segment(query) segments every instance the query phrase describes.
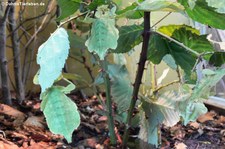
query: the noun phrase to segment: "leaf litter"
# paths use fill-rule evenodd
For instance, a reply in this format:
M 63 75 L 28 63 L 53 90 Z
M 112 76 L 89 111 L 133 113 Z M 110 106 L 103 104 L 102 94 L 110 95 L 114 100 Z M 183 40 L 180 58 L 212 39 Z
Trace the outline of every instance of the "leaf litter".
M 110 143 L 107 122 L 107 117 L 99 111 L 104 110 L 104 106 L 101 105 L 98 99 L 94 96 L 87 99 L 83 99 L 76 95 L 69 95 L 78 106 L 81 117 L 81 124 L 78 129 L 74 131 L 73 136 L 72 143 L 68 144 L 62 136 L 53 134 L 49 130 L 40 108 L 40 103 L 41 101 L 36 98 L 32 100 L 26 100 L 21 107 L 17 103 L 12 107 L 2 104 L 0 104 L 0 149 L 37 149 L 41 148 L 48 149 L 59 149 L 63 148 L 70 149 L 83 149 L 87 148 L 100 149 L 109 148 Z M 162 142 L 161 149 L 168 149 L 172 148 L 177 149 L 203 149 L 221 149 L 225 148 L 225 116 L 212 111 L 210 111 L 198 118 L 197 122 L 190 122 L 186 127 L 179 123 L 173 127 L 162 126 Z M 141 142 L 137 143 L 135 140 L 139 130 L 138 124 L 136 127 L 131 129 L 131 139 L 130 148 L 149 149 L 148 145 L 144 146 Z M 116 122 L 116 133 L 118 141 L 118 145 L 110 148 L 121 148 L 122 139 L 122 134 L 125 128 L 123 124 Z M 116 110 L 116 104 L 113 108 Z M 135 113 L 138 113 L 137 108 Z M 132 141 L 134 145 L 132 147 Z

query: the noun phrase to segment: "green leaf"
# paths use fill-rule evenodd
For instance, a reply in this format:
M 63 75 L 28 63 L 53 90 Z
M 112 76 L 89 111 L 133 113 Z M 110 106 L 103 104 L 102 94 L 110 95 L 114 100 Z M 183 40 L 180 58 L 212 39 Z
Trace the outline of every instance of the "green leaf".
M 169 0 L 146 0 L 142 2 L 137 8 L 137 10 L 148 11 L 166 11 L 175 12 L 173 11 L 177 12 L 177 11 L 179 12 L 184 10 L 184 7 L 180 4 L 177 2 L 176 2 Z
M 129 75 L 128 71 L 125 66 L 126 65 L 110 65 L 108 66 L 108 70 L 111 80 L 111 90 L 112 98 L 117 105 L 118 107 L 119 113 L 127 111 L 129 107 L 132 96 L 133 87 L 131 84 L 131 80 L 129 79 Z
M 199 116 L 204 114 L 208 111 L 204 104 L 203 103 L 195 102 L 197 103 L 193 102 L 188 102 L 186 105 L 186 102 L 184 106 L 187 108 L 185 108 L 185 112 L 181 112 L 181 117 L 182 115 L 184 125 L 186 125 L 191 121 L 196 121 L 196 120 Z
M 193 50 L 199 53 L 210 52 L 214 52 L 213 47 L 207 39 L 207 35 L 200 35 L 200 36 L 196 34 L 191 32 L 192 31 L 185 29 L 187 28 L 180 28 L 179 30 L 175 30 L 172 35 L 171 37 L 182 43 L 187 47 L 188 47 Z
M 61 72 L 69 53 L 69 44 L 68 35 L 65 29 L 61 28 L 58 28 L 49 38 L 48 40 L 39 47 L 37 57 L 37 62 L 40 66 L 40 72 L 38 77 L 38 81 L 41 87 L 41 89 L 42 93 L 48 88 L 52 86 L 54 82 L 61 74 Z
M 88 7 L 91 11 L 92 9 L 92 11 L 97 9 L 98 6 L 99 8 L 99 6 L 107 4 L 107 1 L 105 0 L 93 0 Z
M 81 0 L 57 0 L 57 2 L 61 10 L 61 15 L 56 19 L 60 21 L 70 16 L 76 12 L 79 8 L 80 6 Z
M 117 16 L 117 18 L 125 17 L 129 19 L 139 19 L 143 17 L 144 15 L 144 13 L 145 12 L 136 10 L 134 9 L 138 6 L 137 3 L 131 3 L 133 4 L 123 9 L 116 12 Z
M 225 63 L 225 52 L 216 52 L 210 57 L 209 62 L 210 65 L 215 65 L 213 66 L 219 67 Z
M 165 25 L 167 26 L 162 26 L 157 30 L 160 31 L 162 33 L 171 37 L 175 30 L 180 30 L 178 29 L 185 28 L 186 30 L 187 31 L 191 31 L 191 33 L 195 34 L 200 35 L 199 29 L 198 31 L 197 29 L 190 27 L 192 26 L 184 25 Z
M 170 36 L 176 40 L 182 43 L 187 47 L 188 47 L 193 50 L 198 52 L 199 53 L 210 52 L 214 51 L 213 48 L 213 47 L 207 39 L 207 35 L 199 35 L 199 31 L 189 26 L 185 25 L 170 25 L 168 26 L 163 26 L 159 28 L 159 31 L 169 36 Z
M 107 18 L 101 18 L 103 19 L 98 19 L 93 23 L 91 31 L 91 35 L 85 44 L 90 52 L 94 52 L 98 54 L 102 61 L 107 53 L 107 50 L 111 48 L 112 49 L 116 49 L 117 45 L 117 40 L 119 37 L 119 33 L 116 27 L 115 26 L 115 20 L 113 19 Z
M 80 122 L 80 117 L 77 108 L 76 104 L 69 99 L 63 92 L 62 87 L 58 87 L 54 86 L 52 87 L 46 91 L 45 96 L 43 96 L 43 100 L 41 104 L 41 108 L 46 118 L 47 123 L 50 130 L 52 132 L 56 134 L 60 134 L 64 136 L 69 143 L 72 142 L 72 134 L 74 130 L 75 129 L 79 126 Z
M 218 1 L 212 0 L 207 0 L 205 1 L 209 4 L 207 5 L 215 8 L 216 8 L 215 12 L 216 11 L 219 13 L 225 13 L 225 1 L 223 0 L 216 0 Z
M 211 88 L 217 84 L 217 82 L 219 82 L 225 74 L 225 69 L 219 69 L 214 71 L 214 74 L 209 75 L 205 74 L 205 78 L 204 76 L 202 80 L 200 80 L 200 81 L 195 87 L 193 91 L 193 93 L 189 100 L 192 101 L 197 101 L 202 98 L 208 98 L 208 97 L 210 93 Z
M 150 45 L 148 51 L 148 60 L 152 61 L 155 64 L 159 64 L 165 55 L 170 54 L 174 59 L 177 65 L 179 65 L 185 72 L 186 73 L 190 75 L 191 73 L 192 68 L 193 68 L 197 58 L 197 56 L 191 53 L 185 49 L 185 48 L 166 38 L 157 33 L 152 33 L 152 35 L 150 41 Z
M 178 2 L 180 2 L 185 8 L 186 13 L 187 11 L 188 16 L 194 20 L 203 24 L 211 26 L 217 28 L 221 29 L 225 29 L 225 24 L 224 22 L 225 14 L 223 14 L 216 12 L 216 9 L 207 5 L 207 2 L 204 0 L 197 0 L 195 4 L 195 7 L 192 9 L 189 5 L 187 0 L 178 0 Z
M 141 25 L 132 25 L 130 26 L 122 26 L 119 30 L 119 34 L 118 45 L 116 49 L 116 50 L 112 51 L 115 53 L 124 53 L 129 51 L 134 48 L 134 47 L 142 42 L 142 35 L 141 37 L 143 30 L 143 26 Z

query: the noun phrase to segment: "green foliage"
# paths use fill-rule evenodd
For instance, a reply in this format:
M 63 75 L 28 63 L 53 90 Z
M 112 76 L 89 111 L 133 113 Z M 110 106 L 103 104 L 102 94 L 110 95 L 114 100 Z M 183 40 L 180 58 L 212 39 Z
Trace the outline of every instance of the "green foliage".
M 206 68 L 203 72 L 204 75 L 206 76 L 198 83 L 194 89 L 193 93 L 190 99 L 188 100 L 195 101 L 205 97 L 206 98 L 208 97 L 210 93 L 210 89 L 214 86 L 215 86 L 217 82 L 219 82 L 225 74 L 225 69 L 221 69 L 215 70 L 213 74 L 211 72 L 210 74 L 206 73 L 204 74 L 204 72 L 208 72 L 205 70 L 207 70 Z
M 191 27 L 192 26 L 184 25 L 168 25 L 166 26 L 162 26 L 157 30 L 160 31 L 162 33 L 171 37 L 173 34 L 175 30 L 181 30 L 179 29 L 183 28 L 187 31 L 191 31 L 191 33 L 199 35 L 200 34 L 199 30 L 196 29 Z
M 67 93 L 75 87 L 74 85 L 71 86 L 73 87 L 69 86 L 67 88 L 58 86 L 54 86 L 50 88 L 46 91 L 42 97 L 43 102 L 42 100 L 41 108 L 46 118 L 47 123 L 50 130 L 52 132 L 56 134 L 60 134 L 64 136 L 70 144 L 71 141 L 72 143 L 72 134 L 74 130 L 78 127 L 80 123 L 80 119 L 79 112 L 78 112 L 76 104 L 67 97 L 64 93 Z
M 57 0 L 57 2 L 61 10 L 61 15 L 56 19 L 59 21 L 60 21 L 70 16 L 76 12 L 80 7 L 80 4 L 81 0 Z
M 129 19 L 139 19 L 143 17 L 144 15 L 143 11 L 138 11 L 134 9 L 139 5 L 136 3 L 132 3 L 131 5 L 123 9 L 116 12 L 117 16 L 117 18 L 124 17 L 128 18 Z
M 112 10 L 106 10 L 108 9 L 104 7 L 106 6 L 101 6 L 96 13 L 96 17 L 98 17 L 98 19 L 96 19 L 92 25 L 91 34 L 91 35 L 85 44 L 90 52 L 94 52 L 98 54 L 102 61 L 107 53 L 107 50 L 111 48 L 112 49 L 116 49 L 117 45 L 117 40 L 119 37 L 119 33 L 116 27 L 115 26 L 115 20 L 113 17 L 114 13 L 115 13 L 112 8 Z
M 42 92 L 41 96 L 42 100 L 41 108 L 45 114 L 48 125 L 51 131 L 55 133 L 64 135 L 68 142 L 71 142 L 72 131 L 79 126 L 80 120 L 79 113 L 75 104 L 65 95 L 76 87 L 67 80 L 70 84 L 66 87 L 60 86 L 53 86 L 53 83 L 65 78 L 75 80 L 77 84 L 85 84 L 87 87 L 100 85 L 105 81 L 107 97 L 107 108 L 104 114 L 108 116 L 109 127 L 111 142 L 116 142 L 114 134 L 113 116 L 109 114 L 112 109 L 110 105 L 111 97 L 118 107 L 115 113 L 115 119 L 120 122 L 129 122 L 125 125 L 131 125 L 129 118 L 132 118 L 133 113 L 125 113 L 126 110 L 132 111 L 129 106 L 135 105 L 139 88 L 137 83 L 135 89 L 131 84 L 128 72 L 125 66 L 126 60 L 123 54 L 131 50 L 143 41 L 143 26 L 146 22 L 140 25 L 133 25 L 116 27 L 116 19 L 124 18 L 127 19 L 138 19 L 143 18 L 143 14 L 152 11 L 186 12 L 192 19 L 199 22 L 216 28 L 225 29 L 224 19 L 225 17 L 223 3 L 214 3 L 210 0 L 180 0 L 176 1 L 168 0 L 140 0 L 123 9 L 114 7 L 120 5 L 123 0 L 104 1 L 106 0 L 95 0 L 88 3 L 84 3 L 79 0 L 57 0 L 58 4 L 62 11 L 61 16 L 56 20 L 60 21 L 74 14 L 79 8 L 84 14 L 75 19 L 74 23 L 82 35 L 78 35 L 72 32 L 68 32 L 69 38 L 65 30 L 61 28 L 57 29 L 45 43 L 38 50 L 37 62 L 41 66 L 40 71 L 34 76 L 34 84 L 41 84 Z M 185 81 L 180 81 L 178 89 L 168 90 L 167 85 L 160 83 L 151 88 L 143 95 L 139 94 L 142 100 L 140 104 L 142 109 L 140 112 L 141 117 L 136 115 L 135 121 L 141 121 L 140 138 L 153 145 L 158 146 L 159 139 L 158 135 L 159 127 L 162 123 L 168 126 L 172 126 L 178 122 L 181 116 L 184 124 L 186 124 L 190 121 L 195 121 L 199 115 L 204 114 L 207 110 L 203 102 L 210 94 L 211 89 L 225 74 L 225 69 L 220 69 L 216 70 L 203 70 L 204 77 L 198 82 L 190 87 Z M 148 46 L 147 60 L 155 64 L 159 64 L 162 60 L 171 68 L 177 71 L 183 69 L 178 75 L 180 80 L 184 77 L 191 79 L 196 78 L 196 73 L 194 68 L 200 59 L 204 59 L 209 60 L 209 64 L 220 67 L 225 61 L 224 56 L 224 52 L 214 52 L 213 47 L 206 38 L 206 35 L 200 35 L 199 31 L 187 25 L 171 25 L 161 27 L 156 31 L 150 31 L 151 37 Z M 87 48 L 90 52 L 98 55 L 100 60 L 95 56 L 93 65 L 99 65 L 102 69 L 95 79 L 95 81 L 90 86 L 82 77 L 75 74 L 66 74 L 61 72 L 69 52 L 69 46 L 71 56 L 79 59 L 85 58 L 82 52 Z M 145 59 L 143 56 L 140 60 L 137 76 L 143 76 L 139 73 L 144 65 Z M 108 62 L 106 56 L 112 51 L 114 58 L 114 64 Z M 153 71 L 151 74 L 152 80 L 157 79 Z M 137 82 L 143 81 L 143 78 L 136 78 Z M 130 104 L 132 97 L 135 101 L 133 104 Z M 87 39 L 87 34 L 91 35 Z M 147 45 L 143 44 L 143 49 Z M 153 85 L 154 81 L 150 83 Z
M 141 43 L 142 41 L 141 35 L 143 31 L 143 26 L 139 25 L 133 25 L 129 26 L 122 26 L 119 30 L 119 34 L 118 45 L 116 49 L 116 50 L 112 51 L 115 53 L 124 53 L 129 51 L 137 45 Z
M 183 11 L 184 9 L 184 7 L 180 4 L 176 2 L 171 2 L 171 0 L 146 0 L 142 2 L 137 8 L 137 10 L 148 11 L 171 11 L 169 12 L 176 11 Z
M 209 64 L 212 65 L 219 67 L 223 64 L 225 63 L 225 52 L 217 52 L 213 53 L 214 54 L 210 57 L 209 61 Z
M 37 57 L 37 62 L 40 66 L 40 71 L 38 77 L 38 81 L 41 87 L 42 93 L 48 88 L 52 86 L 54 82 L 61 74 L 61 72 L 69 53 L 69 44 L 68 35 L 65 29 L 61 28 L 58 28 L 49 38 L 48 40 L 39 47 Z
M 131 81 L 130 81 L 128 72 L 125 66 L 117 65 L 110 65 L 109 64 L 108 69 L 110 76 L 112 85 L 111 86 L 111 90 L 112 98 L 116 104 L 117 104 L 119 113 L 127 111 L 129 107 L 131 98 L 132 96 L 133 86 L 131 85 Z
M 196 56 L 192 53 L 191 53 L 185 48 L 166 38 L 157 33 L 153 33 L 151 38 L 150 40 L 150 44 L 148 54 L 148 60 L 149 60 L 155 64 L 159 64 L 165 55 L 170 54 L 174 59 L 177 65 L 179 65 L 186 73 L 190 75 L 191 73 L 192 68 L 193 68 L 196 61 L 197 56 Z
M 204 0 L 197 0 L 193 9 L 191 8 L 194 6 L 190 7 L 187 0 L 178 0 L 178 2 L 180 2 L 185 8 L 186 13 L 187 11 L 188 16 L 194 20 L 207 25 L 217 28 L 221 29 L 225 29 L 225 25 L 224 20 L 225 14 L 219 13 L 215 11 L 215 8 L 208 6 L 207 2 Z M 216 2 L 217 4 L 219 3 L 217 2 Z

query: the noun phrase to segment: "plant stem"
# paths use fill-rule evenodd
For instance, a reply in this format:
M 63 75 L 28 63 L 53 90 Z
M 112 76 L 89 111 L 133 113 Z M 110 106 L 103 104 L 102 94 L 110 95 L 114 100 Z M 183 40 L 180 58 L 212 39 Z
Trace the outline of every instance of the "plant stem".
M 110 136 L 110 141 L 111 145 L 116 145 L 117 142 L 115 133 L 114 128 L 115 128 L 114 126 L 113 113 L 112 108 L 111 91 L 109 74 L 107 72 L 107 64 L 105 60 L 104 61 L 100 61 L 101 66 L 103 70 L 104 84 L 105 84 L 106 92 L 106 101 L 107 111 L 108 125 Z
M 150 35 L 150 12 L 144 12 L 144 27 L 143 38 L 143 42 L 142 49 L 139 61 L 138 66 L 137 72 L 135 80 L 134 85 L 131 102 L 130 105 L 128 112 L 128 114 L 126 122 L 126 128 L 123 137 L 123 142 L 122 147 L 125 148 L 127 144 L 129 135 L 129 128 L 131 124 L 131 121 L 133 113 L 136 103 L 136 102 L 138 98 L 138 94 L 142 79 L 143 73 L 145 68 L 145 64 L 147 59 L 147 52 L 149 43 Z

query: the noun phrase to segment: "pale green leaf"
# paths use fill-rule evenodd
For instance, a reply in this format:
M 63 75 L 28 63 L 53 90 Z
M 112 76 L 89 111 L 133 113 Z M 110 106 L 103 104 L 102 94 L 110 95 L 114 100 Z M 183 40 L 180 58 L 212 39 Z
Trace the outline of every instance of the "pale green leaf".
M 185 108 L 185 112 L 181 112 L 181 117 L 182 115 L 184 125 L 186 125 L 191 121 L 196 121 L 196 119 L 200 116 L 204 114 L 208 111 L 204 104 L 205 103 L 198 102 L 194 103 L 196 102 L 188 102 L 186 105 L 186 102 L 184 106 L 187 108 Z
M 215 8 L 217 9 L 215 10 L 219 13 L 225 13 L 225 0 L 207 0 L 205 1 L 209 4 L 207 5 Z
M 97 53 L 101 60 L 103 60 L 109 49 L 116 49 L 117 45 L 117 41 L 119 37 L 119 32 L 115 26 L 115 20 L 110 18 L 103 18 L 95 20 L 92 26 L 91 33 L 91 35 L 85 44 L 88 48 L 89 51 L 92 52 Z
M 209 74 L 205 74 L 205 75 L 201 81 L 200 79 L 200 81 L 195 87 L 193 91 L 193 93 L 189 100 L 192 101 L 197 101 L 202 98 L 208 98 L 208 97 L 210 93 L 211 88 L 217 84 L 217 82 L 219 82 L 225 74 L 225 69 L 217 69 L 219 70 L 215 70 L 213 74 L 212 72 Z
M 178 69 L 177 68 L 177 65 L 173 57 L 169 54 L 168 54 L 163 57 L 163 61 L 171 68 L 174 70 Z
M 108 70 L 111 80 L 111 92 L 112 98 L 117 105 L 118 107 L 119 113 L 127 111 L 129 107 L 132 96 L 133 86 L 131 85 L 131 81 L 130 81 L 128 72 L 125 66 L 123 65 L 110 65 L 108 66 Z
M 186 13 L 187 11 L 188 16 L 194 20 L 203 24 L 211 26 L 215 28 L 224 29 L 225 29 L 225 24 L 224 22 L 225 14 L 219 13 L 216 10 L 216 8 L 210 7 L 205 0 L 196 0 L 195 7 L 192 9 L 189 5 L 187 0 L 178 0 L 178 2 L 182 4 L 185 8 Z M 220 6 L 223 7 L 223 5 Z
M 54 86 L 47 90 L 47 92 L 44 97 L 41 106 L 41 108 L 46 118 L 47 123 L 50 130 L 52 132 L 56 134 L 60 134 L 64 136 L 69 143 L 72 142 L 72 134 L 74 130 L 78 127 L 80 123 L 80 119 L 79 112 L 78 112 L 76 104 L 67 97 L 61 90 L 63 88 Z
M 116 54 L 118 53 L 114 53 L 113 56 L 114 63 L 120 65 L 126 65 L 127 63 L 126 58 L 124 54 L 120 53 Z
M 141 25 L 133 25 L 129 26 L 123 26 L 120 28 L 119 29 L 119 36 L 117 49 L 112 52 L 119 53 L 124 53 L 129 51 L 133 49 L 134 47 L 142 42 L 142 35 L 141 37 L 143 30 L 143 26 Z
M 41 87 L 41 91 L 43 92 L 48 88 L 52 86 L 54 82 L 61 74 L 61 72 L 69 53 L 69 44 L 68 35 L 65 29 L 61 28 L 58 28 L 49 38 L 48 40 L 39 47 L 37 57 L 37 62 L 40 66 L 40 72 L 38 77 L 38 81 Z
M 142 2 L 137 8 L 137 10 L 148 11 L 162 11 L 179 12 L 184 10 L 184 7 L 180 4 L 177 2 L 173 0 L 146 0 Z
M 188 3 L 191 9 L 193 9 L 195 6 L 196 0 L 188 0 Z

